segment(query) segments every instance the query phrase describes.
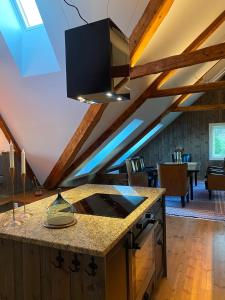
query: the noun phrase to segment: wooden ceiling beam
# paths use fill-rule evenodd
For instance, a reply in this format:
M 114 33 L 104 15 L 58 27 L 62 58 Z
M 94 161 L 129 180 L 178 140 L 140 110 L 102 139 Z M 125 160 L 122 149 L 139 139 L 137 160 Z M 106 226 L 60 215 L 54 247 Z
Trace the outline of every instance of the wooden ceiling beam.
M 225 89 L 225 81 L 219 81 L 215 82 L 212 82 L 204 83 L 196 85 L 192 85 L 177 87 L 173 88 L 154 90 L 156 91 L 151 92 L 151 97 L 154 98 L 172 96 L 185 94 L 196 93 L 205 92 L 213 90 L 220 90 Z
M 221 43 L 213 46 L 211 46 L 190 52 L 185 52 L 179 55 L 176 55 L 165 58 L 147 63 L 148 64 L 134 66 L 131 70 L 131 79 L 139 78 L 147 75 L 159 73 L 172 70 L 186 67 L 198 64 L 225 58 L 225 43 Z
M 167 71 L 169 72 L 164 72 L 158 77 L 149 86 L 125 111 L 114 121 L 112 125 L 103 132 L 95 141 L 95 142 L 90 145 L 88 149 L 75 160 L 65 172 L 63 176 L 61 176 L 61 181 L 69 175 L 80 165 L 93 153 L 97 150 L 99 146 L 105 142 L 115 131 L 119 129 L 122 124 L 131 117 L 134 112 L 142 106 L 149 97 L 152 91 L 164 81 L 168 80 L 168 78 L 175 71 Z M 225 20 L 225 10 L 195 39 L 183 52 L 190 52 L 198 48 L 202 44 L 203 44 L 210 35 L 212 35 Z
M 225 9 L 206 29 L 182 52 L 183 53 L 188 53 L 194 51 L 200 47 L 218 28 L 222 25 L 225 20 Z M 173 70 L 171 71 L 164 72 L 155 80 L 154 84 L 155 88 L 157 88 L 163 85 L 166 81 L 173 76 L 176 71 L 177 70 Z
M 4 134 L 6 138 L 9 143 L 12 141 L 12 142 L 14 146 L 15 152 L 20 158 L 21 150 L 21 149 L 16 141 L 16 140 L 10 130 L 3 118 L 1 114 L 0 117 L 0 128 Z M 36 179 L 36 177 L 31 167 L 27 161 L 26 160 L 26 165 L 27 173 L 30 177 L 32 180 L 35 176 Z
M 76 130 L 70 141 L 57 162 L 46 180 L 44 184 L 45 188 L 51 189 L 57 186 L 61 182 L 62 178 L 64 178 L 66 171 L 73 161 L 79 151 L 94 129 L 101 117 L 103 113 L 107 106 L 106 104 L 96 104 L 90 106 L 83 119 L 80 125 Z
M 168 13 L 174 1 L 175 0 L 150 0 L 142 16 L 135 27 L 131 35 L 130 40 L 131 65 L 131 67 L 135 65 L 143 53 L 147 45 L 150 41 L 158 28 Z
M 172 110 L 172 112 L 187 112 L 200 111 L 204 111 L 221 110 L 225 110 L 225 104 L 215 104 L 211 105 L 198 105 L 186 106 L 178 107 Z

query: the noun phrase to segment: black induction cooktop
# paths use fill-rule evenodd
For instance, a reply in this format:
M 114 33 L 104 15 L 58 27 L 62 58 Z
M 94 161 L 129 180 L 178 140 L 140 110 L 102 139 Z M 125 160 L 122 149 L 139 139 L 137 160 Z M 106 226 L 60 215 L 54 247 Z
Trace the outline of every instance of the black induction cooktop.
M 147 197 L 135 196 L 124 195 L 104 194 L 96 193 L 73 204 L 75 212 L 83 214 L 102 216 L 118 218 L 125 218 L 133 211 L 142 203 L 147 199 Z

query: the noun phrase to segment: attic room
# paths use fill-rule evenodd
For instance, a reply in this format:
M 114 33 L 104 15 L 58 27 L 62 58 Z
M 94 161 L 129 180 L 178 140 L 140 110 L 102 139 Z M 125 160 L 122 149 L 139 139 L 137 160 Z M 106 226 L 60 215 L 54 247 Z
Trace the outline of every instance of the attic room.
M 0 299 L 15 300 L 47 299 L 54 300 L 225 300 L 225 262 L 224 258 L 225 236 L 225 1 L 183 0 L 1 0 L 0 5 L 0 240 Z

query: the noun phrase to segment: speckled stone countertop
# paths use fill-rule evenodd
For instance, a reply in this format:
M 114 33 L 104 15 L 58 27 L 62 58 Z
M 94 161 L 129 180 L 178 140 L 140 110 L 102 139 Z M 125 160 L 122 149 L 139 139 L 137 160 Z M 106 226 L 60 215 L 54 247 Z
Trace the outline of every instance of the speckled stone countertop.
M 0 214 L 0 238 L 4 238 L 17 240 L 39 245 L 72 251 L 97 256 L 105 256 L 119 241 L 128 231 L 132 226 L 164 193 L 164 189 L 137 187 L 121 186 L 97 185 L 87 184 L 62 193 L 62 195 L 68 202 L 73 203 L 82 199 L 95 193 L 120 194 L 149 197 L 146 200 L 124 219 L 95 216 L 93 215 L 75 214 L 77 221 L 76 225 L 63 229 L 47 229 L 42 225 L 47 216 L 46 212 L 47 208 L 56 197 L 56 195 L 43 199 L 26 206 L 27 211 L 33 215 L 21 225 L 9 226 L 3 226 L 12 216 L 12 211 Z M 22 207 L 16 210 L 16 220 L 22 213 Z

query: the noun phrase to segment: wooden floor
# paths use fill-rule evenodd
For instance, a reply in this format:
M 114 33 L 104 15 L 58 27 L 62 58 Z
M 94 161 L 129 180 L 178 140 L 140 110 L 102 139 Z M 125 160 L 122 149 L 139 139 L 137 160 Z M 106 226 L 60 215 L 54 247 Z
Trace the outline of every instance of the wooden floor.
M 153 298 L 155 300 L 225 300 L 225 222 L 219 222 L 203 220 L 191 218 L 171 217 L 167 217 L 167 240 L 168 262 L 168 275 L 167 279 L 163 279 Z

